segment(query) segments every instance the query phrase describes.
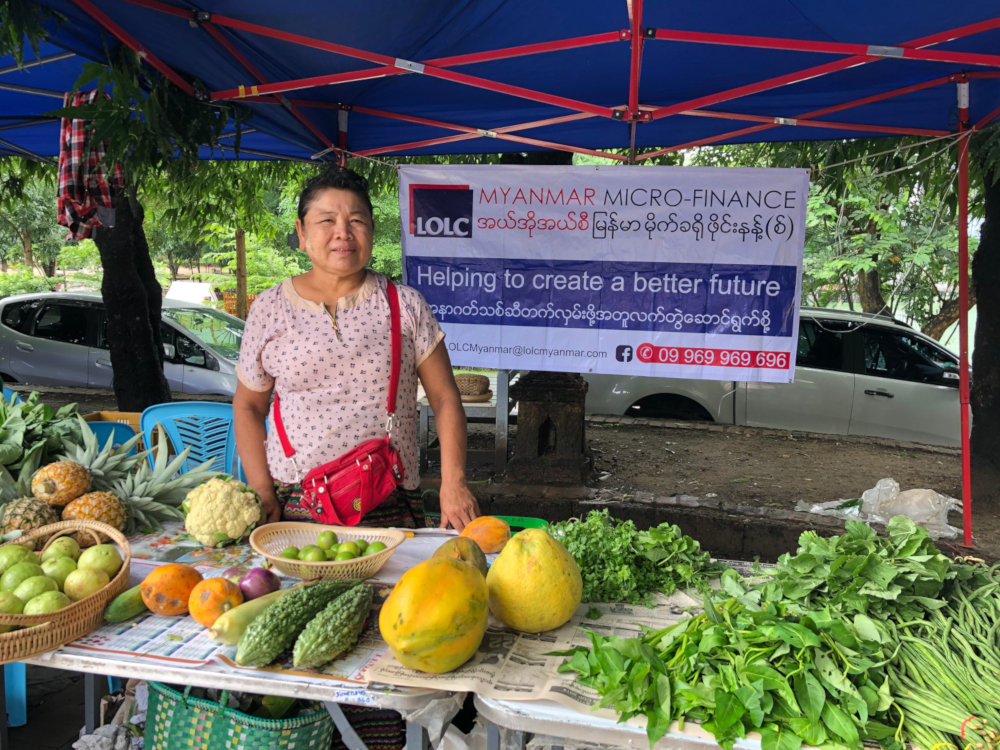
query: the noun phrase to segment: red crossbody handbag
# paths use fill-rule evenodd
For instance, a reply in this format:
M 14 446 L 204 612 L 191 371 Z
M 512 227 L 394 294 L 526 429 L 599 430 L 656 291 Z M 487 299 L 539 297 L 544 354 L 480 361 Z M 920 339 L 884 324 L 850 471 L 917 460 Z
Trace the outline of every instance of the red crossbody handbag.
M 391 343 L 391 365 L 387 404 L 386 437 L 368 440 L 336 459 L 309 471 L 301 482 L 303 503 L 317 522 L 331 525 L 354 526 L 360 523 L 365 514 L 382 503 L 404 479 L 404 472 L 398 452 L 390 444 L 398 388 L 401 357 L 401 336 L 400 313 L 397 288 L 388 280 L 386 291 L 390 309 Z M 276 393 L 274 401 L 274 423 L 285 454 L 295 467 L 297 478 L 301 474 L 294 458 L 296 453 L 289 440 L 281 419 L 279 399 Z

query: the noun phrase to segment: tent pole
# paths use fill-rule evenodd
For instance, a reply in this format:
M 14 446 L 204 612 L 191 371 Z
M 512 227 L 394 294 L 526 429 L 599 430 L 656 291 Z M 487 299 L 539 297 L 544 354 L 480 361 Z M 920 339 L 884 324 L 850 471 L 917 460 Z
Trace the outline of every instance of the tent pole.
M 890 57 L 900 59 L 990 66 L 997 67 L 1000 63 L 1000 56 L 939 50 L 918 49 L 913 46 L 887 46 L 777 38 L 716 33 L 695 32 L 665 29 L 655 29 L 647 32 L 654 39 L 680 42 L 765 49 L 799 51 L 840 55 L 860 56 L 869 58 Z M 960 37 L 991 30 L 1000 27 L 1000 17 L 963 27 Z
M 959 389 L 961 442 L 964 546 L 973 548 L 971 507 L 972 503 L 969 421 L 969 402 L 968 306 L 969 266 L 968 245 L 968 196 L 969 190 L 968 175 L 969 137 L 961 137 L 958 146 L 958 184 L 959 278 L 960 299 L 959 317 L 960 379 Z M 970 130 L 969 119 L 969 82 L 958 82 L 957 87 L 959 133 L 963 134 Z
M 893 90 L 798 115 L 794 118 L 798 124 L 816 117 L 853 108 L 937 86 L 950 82 L 950 77 L 944 77 Z M 640 155 L 637 160 L 653 158 L 665 154 L 752 134 L 782 126 L 776 122 L 763 124 L 724 133 Z

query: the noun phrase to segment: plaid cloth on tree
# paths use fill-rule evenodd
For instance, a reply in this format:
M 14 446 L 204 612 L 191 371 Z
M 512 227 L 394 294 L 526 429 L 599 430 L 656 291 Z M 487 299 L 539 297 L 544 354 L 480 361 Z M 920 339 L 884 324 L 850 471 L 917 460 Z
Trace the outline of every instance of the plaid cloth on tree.
M 61 122 L 57 203 L 59 224 L 69 228 L 66 239 L 78 240 L 90 237 L 93 227 L 103 224 L 99 212 L 106 215 L 111 211 L 115 191 L 122 187 L 122 177 L 120 166 L 116 164 L 110 179 L 101 160 L 106 152 L 104 143 L 95 144 L 87 153 L 87 146 L 94 130 L 87 127 L 84 120 L 63 118 Z M 92 91 L 64 95 L 64 106 L 77 106 L 92 103 L 100 92 Z

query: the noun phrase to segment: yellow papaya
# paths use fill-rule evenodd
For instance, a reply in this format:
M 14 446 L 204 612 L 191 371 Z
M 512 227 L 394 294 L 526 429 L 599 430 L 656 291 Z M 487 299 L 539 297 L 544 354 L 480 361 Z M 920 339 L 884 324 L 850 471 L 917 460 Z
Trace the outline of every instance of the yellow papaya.
M 489 594 L 484 577 L 472 565 L 447 557 L 433 557 L 416 565 L 403 575 L 381 608 L 379 619 L 380 632 L 399 662 L 409 668 L 431 673 L 442 673 L 454 670 L 471 658 L 478 648 L 486 631 L 489 615 Z

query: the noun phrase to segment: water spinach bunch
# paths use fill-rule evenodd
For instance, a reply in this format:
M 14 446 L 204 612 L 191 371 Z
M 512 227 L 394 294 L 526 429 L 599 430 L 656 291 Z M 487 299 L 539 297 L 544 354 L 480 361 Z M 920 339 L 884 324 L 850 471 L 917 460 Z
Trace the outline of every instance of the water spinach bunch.
M 623 720 L 645 715 L 650 747 L 665 734 L 672 722 L 698 721 L 727 750 L 750 731 L 760 731 L 763 750 L 798 750 L 802 745 L 860 747 L 861 739 L 876 739 L 888 750 L 901 750 L 899 727 L 889 724 L 892 701 L 886 667 L 891 655 L 883 641 L 884 627 L 861 613 L 847 621 L 834 618 L 827 609 L 796 621 L 778 614 L 773 602 L 753 610 L 733 597 L 695 617 L 686 618 L 665 629 L 645 633 L 643 638 L 621 639 L 590 633 L 592 647 L 563 652 L 570 657 L 559 669 L 578 673 L 578 681 L 595 689 L 602 698 L 593 708 L 612 707 Z

